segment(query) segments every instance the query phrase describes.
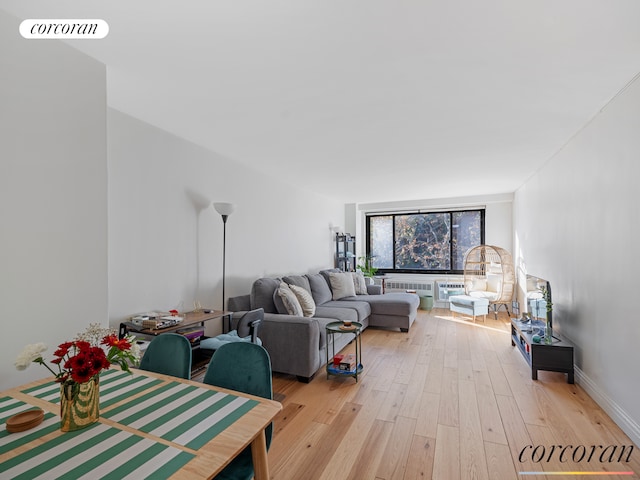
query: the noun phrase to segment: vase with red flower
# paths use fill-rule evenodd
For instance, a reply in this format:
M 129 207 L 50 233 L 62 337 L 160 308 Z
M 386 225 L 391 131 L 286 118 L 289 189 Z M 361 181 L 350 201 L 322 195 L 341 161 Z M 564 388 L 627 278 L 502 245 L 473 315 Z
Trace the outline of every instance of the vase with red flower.
M 17 369 L 24 369 L 32 362 L 43 364 L 55 377 L 55 381 L 60 383 L 60 414 L 62 431 L 72 431 L 84 428 L 98 421 L 99 417 L 99 388 L 100 372 L 104 369 L 108 369 L 112 363 L 120 364 L 121 369 L 130 373 L 129 365 L 135 365 L 139 359 L 139 350 L 132 337 L 119 338 L 109 329 L 101 339 L 96 335 L 106 330 L 93 323 L 85 334 L 79 335 L 77 340 L 60 344 L 54 354 L 54 359 L 50 362 L 58 367 L 58 373 L 48 366 L 42 357 L 42 353 L 47 347 L 41 343 L 27 346 L 15 362 Z

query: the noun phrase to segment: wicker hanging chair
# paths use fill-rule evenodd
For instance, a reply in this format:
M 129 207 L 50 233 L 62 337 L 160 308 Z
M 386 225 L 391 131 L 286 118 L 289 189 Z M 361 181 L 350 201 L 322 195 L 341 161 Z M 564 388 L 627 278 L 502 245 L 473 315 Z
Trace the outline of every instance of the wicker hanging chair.
M 512 300 L 515 282 L 514 266 L 511 254 L 503 248 L 489 245 L 482 245 L 472 248 L 465 254 L 464 267 L 464 275 L 465 295 L 487 298 L 494 309 L 496 319 L 498 310 L 503 304 L 509 314 L 509 304 Z

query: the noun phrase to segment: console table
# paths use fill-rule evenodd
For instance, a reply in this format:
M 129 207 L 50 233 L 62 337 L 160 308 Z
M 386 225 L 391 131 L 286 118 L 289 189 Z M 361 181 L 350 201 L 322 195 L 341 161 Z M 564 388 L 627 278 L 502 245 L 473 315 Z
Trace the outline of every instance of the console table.
M 144 327 L 128 322 L 123 323 L 127 330 L 132 332 L 150 336 L 157 336 L 164 333 L 176 333 L 189 327 L 200 326 L 204 328 L 205 322 L 218 319 L 223 319 L 223 332 L 229 329 L 232 312 L 228 311 L 211 310 L 206 312 L 202 311 L 193 312 L 187 312 L 183 314 L 183 320 L 178 324 L 167 327 L 154 329 Z M 202 355 L 198 342 L 192 344 L 192 376 L 196 375 L 208 365 L 210 359 L 210 355 Z
M 521 321 L 521 319 L 511 318 L 511 340 L 512 346 L 517 346 L 523 356 L 530 366 L 532 371 L 532 379 L 537 380 L 538 374 L 538 370 L 561 372 L 567 374 L 567 383 L 574 384 L 573 346 L 556 334 L 553 335 L 552 342 L 548 344 L 544 342 L 544 337 L 539 343 L 533 342 L 533 336 L 537 334 L 542 337 L 537 331 L 544 331 L 545 322 L 534 320 L 530 323 Z

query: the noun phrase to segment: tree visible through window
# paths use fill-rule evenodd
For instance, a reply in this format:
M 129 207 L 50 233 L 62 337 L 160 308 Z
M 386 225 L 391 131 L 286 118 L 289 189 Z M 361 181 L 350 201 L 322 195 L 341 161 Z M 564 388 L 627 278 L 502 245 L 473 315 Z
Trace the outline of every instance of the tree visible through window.
M 443 212 L 376 215 L 367 216 L 367 234 L 368 240 L 367 253 L 372 256 L 373 266 L 383 271 L 427 272 L 462 273 L 465 253 L 472 247 L 482 244 L 484 240 L 484 210 L 464 210 Z

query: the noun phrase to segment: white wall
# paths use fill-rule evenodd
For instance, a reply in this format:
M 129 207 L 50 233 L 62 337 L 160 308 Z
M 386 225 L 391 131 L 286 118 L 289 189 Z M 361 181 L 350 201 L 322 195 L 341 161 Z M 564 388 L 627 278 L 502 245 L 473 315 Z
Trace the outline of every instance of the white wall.
M 213 200 L 236 203 L 236 210 L 227 220 L 226 297 L 249 293 L 252 282 L 259 277 L 309 272 L 333 266 L 334 249 L 332 225 L 344 225 L 344 205 L 279 181 L 275 171 L 273 177 L 266 177 L 220 155 L 197 146 L 115 110 L 109 110 L 109 318 L 114 325 L 133 313 L 151 310 L 181 308 L 191 309 L 196 299 L 205 307 L 222 308 L 222 246 L 223 224 L 221 218 L 210 205 Z
M 554 325 L 576 345 L 575 357 L 577 380 L 626 432 L 636 444 L 640 444 L 640 378 L 637 373 L 640 362 L 640 323 L 638 319 L 638 289 L 640 218 L 638 195 L 640 136 L 640 81 L 636 79 L 580 132 L 542 169 L 516 192 L 514 205 L 516 260 L 526 272 L 548 279 L 551 283 L 554 306 Z
M 0 353 L 0 390 L 43 377 L 48 373 L 42 366 L 34 365 L 24 372 L 18 372 L 12 365 L 25 344 L 43 341 L 49 346 L 49 354 L 61 342 L 72 338 L 91 323 L 107 323 L 107 186 L 105 69 L 103 65 L 57 41 L 24 40 L 18 33 L 19 20 L 0 11 L 0 305 L 2 309 L 3 325 Z

